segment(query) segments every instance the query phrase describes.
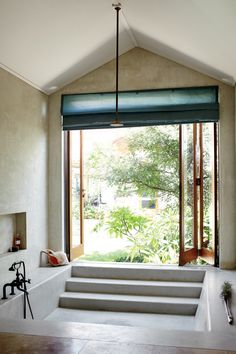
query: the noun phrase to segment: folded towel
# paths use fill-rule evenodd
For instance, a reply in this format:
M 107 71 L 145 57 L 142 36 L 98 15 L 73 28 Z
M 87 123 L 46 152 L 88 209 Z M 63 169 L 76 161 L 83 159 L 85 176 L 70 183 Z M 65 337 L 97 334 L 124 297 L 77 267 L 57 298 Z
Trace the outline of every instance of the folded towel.
M 55 252 L 49 249 L 45 249 L 47 250 L 42 250 L 43 253 L 47 254 L 48 258 L 48 261 L 50 265 L 54 266 L 58 266 L 65 265 L 69 263 L 68 259 L 66 255 L 63 251 L 57 251 Z

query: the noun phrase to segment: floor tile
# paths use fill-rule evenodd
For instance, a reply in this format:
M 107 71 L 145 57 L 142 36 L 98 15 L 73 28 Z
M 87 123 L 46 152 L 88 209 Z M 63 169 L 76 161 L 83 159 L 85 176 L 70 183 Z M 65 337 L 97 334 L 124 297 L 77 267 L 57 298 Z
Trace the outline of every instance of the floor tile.
M 107 342 L 89 341 L 80 352 L 79 354 L 133 354 L 161 354 L 160 349 L 160 348 L 155 346 L 149 345 L 137 345 L 129 343 L 115 343 Z
M 52 337 L 32 336 L 26 335 L 4 334 L 0 334 L 0 353 L 3 354 L 51 354 L 78 354 L 87 342 L 74 339 L 68 339 Z

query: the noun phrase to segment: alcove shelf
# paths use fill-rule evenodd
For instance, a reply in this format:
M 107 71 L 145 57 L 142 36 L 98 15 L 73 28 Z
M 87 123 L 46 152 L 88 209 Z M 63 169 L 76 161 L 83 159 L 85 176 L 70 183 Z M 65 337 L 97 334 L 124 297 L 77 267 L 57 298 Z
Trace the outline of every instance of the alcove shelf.
M 20 250 L 23 250 L 27 248 L 27 217 L 26 212 L 14 212 L 16 213 L 0 214 L 0 255 L 3 255 L 9 253 L 9 249 L 12 248 L 14 235 L 19 234 L 21 239 L 21 243 Z

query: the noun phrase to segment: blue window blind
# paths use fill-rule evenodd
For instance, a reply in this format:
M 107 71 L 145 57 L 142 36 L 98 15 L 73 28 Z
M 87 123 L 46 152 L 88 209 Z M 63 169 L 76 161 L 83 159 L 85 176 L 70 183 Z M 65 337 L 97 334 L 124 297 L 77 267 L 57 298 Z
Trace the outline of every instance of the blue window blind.
M 177 124 L 200 122 L 215 122 L 219 120 L 218 87 L 211 87 L 183 88 L 119 92 L 119 118 L 125 127 L 156 125 Z M 62 95 L 61 106 L 61 114 L 63 118 L 63 130 L 72 130 L 110 128 L 110 124 L 115 118 L 115 92 L 110 92 L 106 93 L 91 93 Z

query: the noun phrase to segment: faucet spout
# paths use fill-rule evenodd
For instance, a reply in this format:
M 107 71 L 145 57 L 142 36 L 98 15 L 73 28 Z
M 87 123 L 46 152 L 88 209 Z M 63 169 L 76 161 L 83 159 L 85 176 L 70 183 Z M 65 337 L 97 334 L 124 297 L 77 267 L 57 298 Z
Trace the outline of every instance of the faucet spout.
M 2 298 L 3 300 L 7 299 L 6 292 L 6 288 L 8 287 L 12 287 L 12 283 L 6 283 L 3 287 L 3 297 Z

